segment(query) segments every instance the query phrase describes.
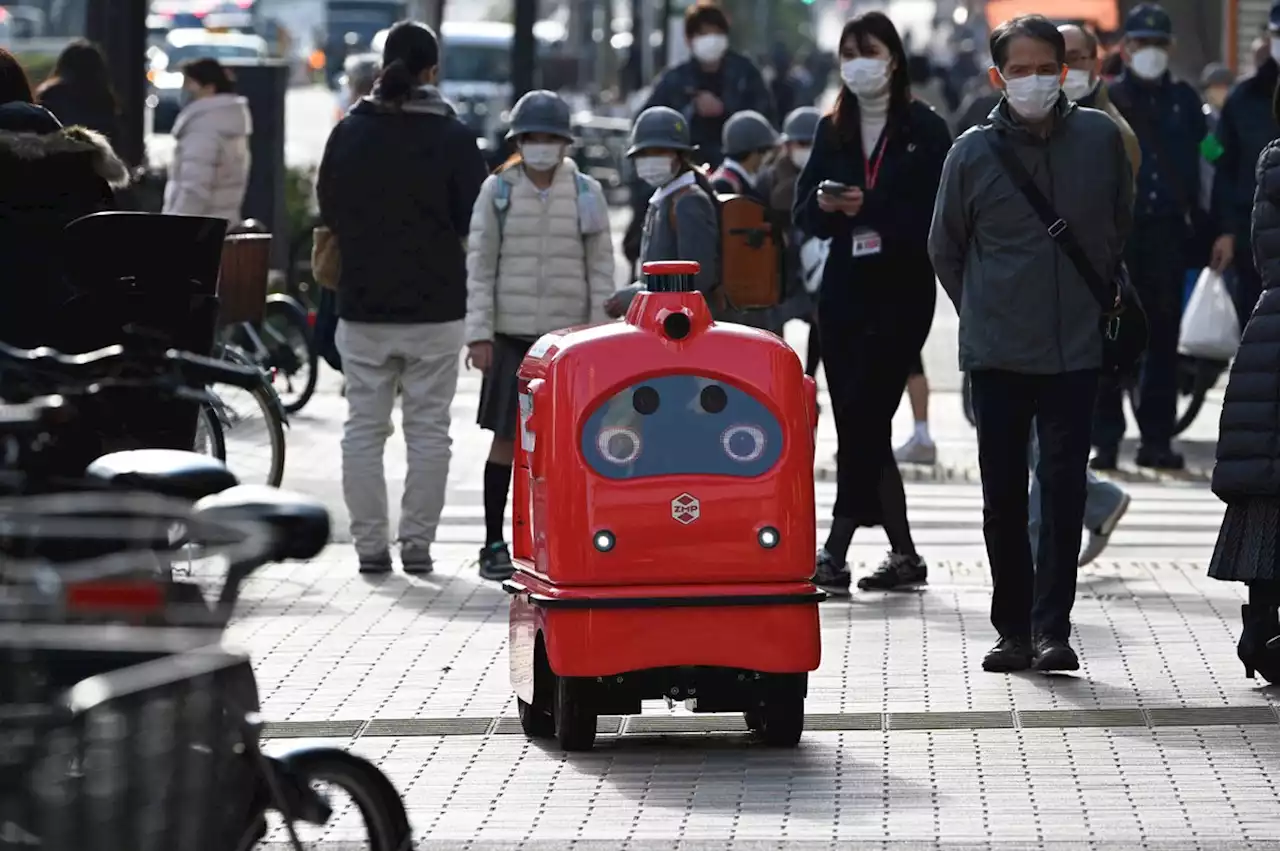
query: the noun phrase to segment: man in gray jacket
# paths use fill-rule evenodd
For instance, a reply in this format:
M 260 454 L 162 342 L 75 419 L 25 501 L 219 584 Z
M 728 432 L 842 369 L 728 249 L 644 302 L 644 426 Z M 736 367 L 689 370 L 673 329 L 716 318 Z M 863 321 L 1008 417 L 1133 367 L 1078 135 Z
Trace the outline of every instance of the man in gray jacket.
M 1069 643 L 1094 403 L 1102 360 L 1101 310 L 1083 277 L 1051 236 L 997 156 L 993 143 L 1004 143 L 1020 161 L 1104 280 L 1113 277 L 1131 224 L 1133 177 L 1118 127 L 1105 113 L 1076 106 L 1060 91 L 1065 72 L 1065 43 L 1054 24 L 1039 15 L 1009 20 L 990 34 L 991 81 L 1003 94 L 987 125 L 972 128 L 957 141 L 945 163 L 928 246 L 938 277 L 960 314 L 960 367 L 971 374 L 984 496 L 984 533 L 994 584 L 991 619 L 1000 639 L 982 663 L 986 671 L 1077 670 L 1080 664 Z M 1042 489 L 1042 526 L 1033 560 L 1028 537 L 1028 477 L 1026 447 L 1034 420 L 1041 449 L 1038 474 Z

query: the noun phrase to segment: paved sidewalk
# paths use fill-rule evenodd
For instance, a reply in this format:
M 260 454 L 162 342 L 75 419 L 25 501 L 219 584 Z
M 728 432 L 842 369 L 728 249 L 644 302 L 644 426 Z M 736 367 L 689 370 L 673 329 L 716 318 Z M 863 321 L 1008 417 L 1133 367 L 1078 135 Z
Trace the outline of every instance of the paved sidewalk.
M 993 639 L 987 620 L 989 593 L 972 431 L 960 415 L 953 360 L 947 373 L 946 315 L 941 314 L 926 364 L 935 381 L 934 428 L 944 464 L 908 475 L 908 505 L 918 545 L 931 564 L 931 585 L 921 593 L 859 596 L 822 605 L 824 660 L 810 681 L 809 732 L 796 751 L 771 751 L 749 740 L 737 715 L 696 716 L 655 702 L 638 718 L 603 718 L 596 751 L 568 756 L 521 736 L 507 677 L 505 593 L 477 577 L 473 560 L 483 534 L 480 477 L 488 440 L 473 424 L 479 377 L 466 374 L 454 410 L 454 461 L 435 574 L 422 581 L 397 574 L 371 580 L 356 575 L 349 545 L 335 544 L 313 563 L 267 567 L 249 583 L 231 639 L 254 652 L 274 751 L 314 741 L 340 744 L 377 761 L 403 793 L 423 848 L 1150 848 L 1280 848 L 1280 731 L 1274 694 L 1244 676 L 1234 652 L 1242 590 L 1203 575 L 1223 510 L 1197 471 L 1178 478 L 1125 474 L 1134 502 L 1103 560 L 1082 571 L 1075 640 L 1084 664 L 1079 676 L 993 675 L 980 672 L 980 658 Z M 333 507 L 340 541 L 346 530 L 340 495 L 338 438 L 344 406 L 331 376 L 292 428 L 286 485 L 320 495 Z M 830 422 L 823 421 L 817 478 L 819 528 L 826 529 L 835 489 L 826 467 L 835 444 Z M 881 531 L 859 531 L 851 556 L 862 571 L 873 566 L 887 545 Z M 1190 435 L 1193 457 L 1210 457 L 1218 410 L 1212 403 Z M 388 464 L 394 499 L 404 467 L 398 434 L 389 443 Z M 317 848 L 352 838 L 354 815 L 345 812 Z M 911 429 L 905 403 L 894 425 L 900 439 Z

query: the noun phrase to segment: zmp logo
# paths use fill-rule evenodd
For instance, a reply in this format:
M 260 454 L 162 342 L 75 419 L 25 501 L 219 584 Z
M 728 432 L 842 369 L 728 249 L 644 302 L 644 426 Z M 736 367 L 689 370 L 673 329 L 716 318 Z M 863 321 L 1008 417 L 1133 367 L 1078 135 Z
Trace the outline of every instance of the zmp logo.
M 671 501 L 671 512 L 672 518 L 683 525 L 687 525 L 700 518 L 700 501 L 689 493 L 683 493 Z

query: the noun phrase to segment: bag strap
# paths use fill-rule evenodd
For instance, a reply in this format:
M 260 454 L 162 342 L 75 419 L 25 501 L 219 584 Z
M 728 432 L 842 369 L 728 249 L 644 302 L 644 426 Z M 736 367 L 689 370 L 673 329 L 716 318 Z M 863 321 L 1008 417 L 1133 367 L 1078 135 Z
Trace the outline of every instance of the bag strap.
M 985 138 L 1006 172 L 1031 206 L 1050 237 L 1067 257 L 1084 280 L 1105 314 L 1114 313 L 1118 305 L 1118 298 L 1114 287 L 1103 280 L 1085 254 L 1066 221 L 1059 216 L 1034 182 L 1031 175 L 1013 150 L 1004 134 L 998 130 L 991 129 L 984 132 Z

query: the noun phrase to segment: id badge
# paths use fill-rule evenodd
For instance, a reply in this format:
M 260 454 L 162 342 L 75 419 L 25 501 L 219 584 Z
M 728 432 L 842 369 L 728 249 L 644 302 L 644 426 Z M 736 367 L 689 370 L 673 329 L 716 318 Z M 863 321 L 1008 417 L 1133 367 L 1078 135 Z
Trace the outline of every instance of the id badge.
M 852 257 L 858 258 L 880 254 L 882 248 L 881 236 L 876 232 L 868 229 L 863 229 L 854 232 L 852 236 Z

